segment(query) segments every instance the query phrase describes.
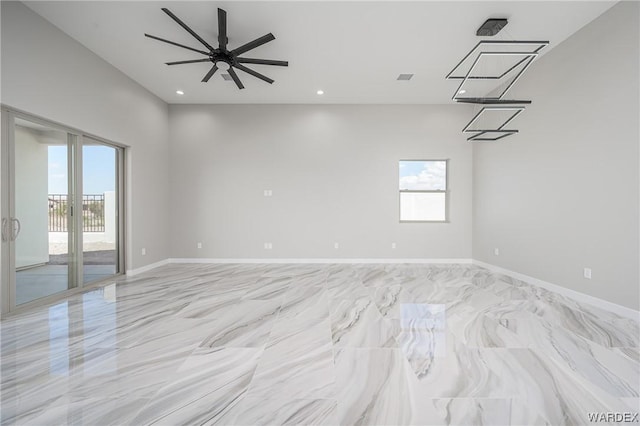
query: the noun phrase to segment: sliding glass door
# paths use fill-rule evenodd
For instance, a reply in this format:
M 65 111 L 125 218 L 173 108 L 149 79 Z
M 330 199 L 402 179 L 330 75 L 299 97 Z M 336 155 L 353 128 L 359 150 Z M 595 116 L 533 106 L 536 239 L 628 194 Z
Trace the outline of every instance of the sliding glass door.
M 119 254 L 119 198 L 120 150 L 112 146 L 106 145 L 92 138 L 84 137 L 82 147 L 82 162 L 83 166 L 82 179 L 83 190 L 82 203 L 82 218 L 83 222 L 82 233 L 82 256 L 84 269 L 83 282 L 88 283 L 114 275 L 121 271 Z
M 2 307 L 3 313 L 63 292 L 119 274 L 122 269 L 121 225 L 122 149 L 72 130 L 21 114 L 3 111 L 2 166 Z
M 76 136 L 54 128 L 15 117 L 13 131 L 13 154 L 14 160 L 13 175 L 13 214 L 11 220 L 11 236 L 14 243 L 15 275 L 15 304 L 19 305 L 66 290 L 74 283 L 69 279 L 73 274 L 74 257 L 73 246 L 70 242 L 73 238 L 73 227 L 68 225 L 72 219 L 70 207 L 73 199 L 73 183 L 69 167 L 73 160 L 73 146 Z

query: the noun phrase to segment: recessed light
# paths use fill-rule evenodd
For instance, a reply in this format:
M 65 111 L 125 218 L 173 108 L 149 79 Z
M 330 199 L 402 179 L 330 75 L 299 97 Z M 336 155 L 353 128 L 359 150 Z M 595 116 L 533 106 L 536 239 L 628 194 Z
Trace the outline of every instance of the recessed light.
M 182 90 L 178 90 L 177 89 L 176 94 L 180 95 L 184 95 L 184 92 Z
M 317 90 L 317 95 L 323 95 L 324 93 L 324 91 L 322 90 Z
M 458 92 L 460 94 L 465 94 L 466 92 L 467 91 L 463 89 Z

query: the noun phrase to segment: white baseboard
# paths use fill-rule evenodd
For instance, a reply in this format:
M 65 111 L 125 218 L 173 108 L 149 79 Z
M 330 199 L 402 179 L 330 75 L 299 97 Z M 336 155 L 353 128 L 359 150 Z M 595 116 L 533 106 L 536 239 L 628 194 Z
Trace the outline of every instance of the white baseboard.
M 358 259 L 338 258 L 268 258 L 264 259 L 250 258 L 170 258 L 168 263 L 202 263 L 221 264 L 228 263 L 251 264 L 350 264 L 373 264 L 377 263 L 390 264 L 471 264 L 473 260 L 468 258 L 452 259 L 433 259 L 411 258 L 404 259 L 362 258 Z
M 477 260 L 473 259 L 471 263 L 485 268 L 493 272 L 497 272 L 528 283 L 532 285 L 538 286 L 570 298 L 576 301 L 591 305 L 617 314 L 624 317 L 636 320 L 640 320 L 640 312 L 630 308 L 620 305 L 583 293 L 555 284 L 551 283 L 529 276 Z
M 164 265 L 169 264 L 171 259 L 165 259 L 160 261 L 134 269 L 128 270 L 126 271 L 126 275 L 131 277 L 151 270 Z

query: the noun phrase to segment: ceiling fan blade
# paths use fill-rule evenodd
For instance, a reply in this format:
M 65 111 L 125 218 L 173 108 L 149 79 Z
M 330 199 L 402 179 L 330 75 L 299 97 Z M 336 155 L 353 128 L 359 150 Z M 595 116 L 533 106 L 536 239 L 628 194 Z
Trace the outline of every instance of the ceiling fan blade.
M 238 87 L 240 89 L 244 89 L 244 87 L 242 83 L 232 67 L 231 66 L 228 70 L 229 75 L 230 75 Z
M 271 32 L 265 35 L 243 45 L 233 50 L 232 52 L 237 55 L 241 55 L 241 54 L 258 47 L 262 45 L 275 39 L 275 37 Z
M 237 64 L 233 66 L 235 67 L 268 83 L 271 84 L 275 81 L 255 71 L 240 64 Z
M 199 53 L 209 56 L 209 52 L 207 52 L 193 48 L 174 42 L 161 38 L 151 35 L 145 33 L 146 37 L 150 38 L 170 44 L 179 47 L 183 48 Z
M 227 20 L 226 11 L 222 9 L 218 8 L 218 34 L 219 32 L 218 38 L 219 48 L 223 50 L 227 50 L 227 44 L 228 40 L 227 35 Z
M 162 8 L 162 10 L 184 29 L 188 32 L 201 43 L 211 51 L 215 49 L 211 46 L 203 39 L 190 28 L 168 9 L 166 8 Z
M 175 65 L 184 64 L 195 63 L 210 62 L 210 59 L 208 58 L 204 59 L 188 60 L 181 61 L 167 62 L 166 65 Z
M 213 66 L 207 73 L 202 80 L 202 82 L 208 82 L 209 80 L 215 73 L 218 69 L 217 65 L 214 64 Z
M 288 66 L 288 61 L 272 60 L 263 59 L 247 58 L 237 58 L 237 62 L 241 63 L 256 64 L 268 65 L 283 66 Z

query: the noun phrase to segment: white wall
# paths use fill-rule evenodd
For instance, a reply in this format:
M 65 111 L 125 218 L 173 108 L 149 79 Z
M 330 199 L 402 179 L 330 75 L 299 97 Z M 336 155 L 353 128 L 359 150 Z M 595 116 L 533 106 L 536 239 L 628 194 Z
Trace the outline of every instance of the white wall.
M 136 83 L 22 4 L 17 2 L 2 2 L 1 99 L 3 104 L 67 125 L 128 146 L 127 183 L 127 230 L 128 236 L 127 269 L 137 268 L 167 258 L 169 254 L 168 211 L 168 152 L 167 105 Z M 143 257 L 140 253 L 142 247 L 146 247 L 147 255 Z
M 461 106 L 246 105 L 170 105 L 170 134 L 172 230 L 171 257 L 238 258 L 471 258 L 471 147 L 459 133 L 471 111 Z M 399 223 L 398 159 L 441 159 L 450 158 L 450 223 Z M 273 191 L 273 197 L 264 197 L 265 188 Z M 265 241 L 273 244 L 273 250 L 264 250 Z M 196 249 L 197 242 L 203 242 L 203 249 Z M 391 242 L 397 243 L 397 249 L 391 250 Z M 341 244 L 338 250 L 334 249 L 334 242 Z
M 16 243 L 16 267 L 19 268 L 49 262 L 48 231 L 48 145 L 42 141 L 37 132 L 23 127 L 15 127 L 15 159 L 16 163 L 15 172 L 15 212 L 21 223 L 21 230 Z
M 513 97 L 531 97 L 534 103 L 516 120 L 521 133 L 498 143 L 474 145 L 474 191 L 473 258 L 635 309 L 640 307 L 639 250 L 639 3 L 621 2 L 540 59 L 516 85 Z M 583 279 L 584 267 L 592 268 L 592 280 Z M 500 256 L 493 255 L 494 248 L 499 248 Z

